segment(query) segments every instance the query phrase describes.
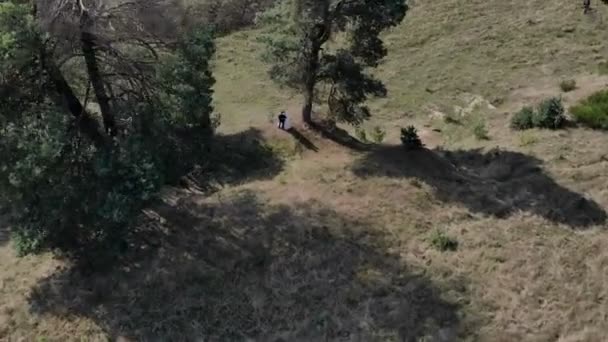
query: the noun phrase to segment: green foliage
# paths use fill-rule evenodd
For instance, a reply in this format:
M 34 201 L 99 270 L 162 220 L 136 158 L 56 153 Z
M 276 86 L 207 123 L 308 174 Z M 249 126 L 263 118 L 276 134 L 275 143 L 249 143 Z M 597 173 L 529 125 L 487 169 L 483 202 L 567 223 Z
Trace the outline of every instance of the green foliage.
M 511 128 L 518 130 L 524 130 L 529 129 L 534 127 L 533 120 L 535 113 L 532 107 L 527 106 L 524 107 L 512 117 L 511 122 Z
M 42 65 L 38 57 L 45 48 L 41 35 L 33 24 L 29 6 L 5 2 L 0 4 L 0 90 L 4 96 L 0 98 L 0 188 L 11 215 L 15 245 L 21 255 L 50 250 L 82 262 L 100 264 L 124 251 L 136 237 L 132 228 L 142 209 L 167 182 L 173 182 L 205 158 L 205 149 L 218 119 L 211 116 L 212 87 L 214 82 L 209 64 L 214 52 L 213 37 L 205 30 L 194 30 L 178 41 L 174 50 L 163 51 L 161 60 L 142 76 L 148 80 L 145 87 L 130 89 L 136 95 L 116 101 L 116 108 L 122 121 L 120 134 L 108 140 L 106 145 L 94 145 L 81 129 L 81 121 L 57 102 L 58 86 L 50 80 L 49 63 Z
M 483 120 L 479 120 L 474 124 L 473 129 L 473 133 L 477 140 L 488 140 L 489 138 L 489 133 Z
M 355 134 L 358 140 L 359 140 L 362 142 L 367 143 L 368 141 L 366 130 L 362 127 L 361 126 L 357 126 L 355 129 Z
M 538 128 L 557 129 L 561 128 L 566 124 L 565 110 L 561 98 L 554 97 L 542 101 L 535 110 L 530 107 L 525 107 L 513 116 L 511 122 L 511 128 L 519 130 L 524 130 L 536 127 Z
M 608 90 L 604 90 L 595 93 L 590 96 L 571 108 L 570 111 L 577 121 L 582 124 L 591 128 L 608 130 Z
M 566 80 L 562 80 L 560 83 L 560 89 L 564 92 L 569 92 L 575 90 L 577 86 L 576 81 L 573 79 L 570 79 Z
M 553 129 L 558 129 L 563 127 L 566 122 L 566 119 L 564 115 L 565 111 L 561 98 L 553 97 L 543 101 L 540 103 L 534 116 L 533 117 L 533 123 L 534 127 Z
M 401 128 L 401 139 L 402 143 L 405 148 L 410 150 L 419 149 L 424 146 L 421 141 L 418 135 L 417 130 L 414 126 L 409 126 L 405 128 Z
M 458 241 L 444 233 L 444 232 L 440 230 L 436 230 L 431 234 L 430 239 L 431 245 L 440 251 L 455 251 L 458 246 Z
M 386 131 L 384 131 L 381 127 L 377 126 L 375 126 L 372 131 L 371 134 L 372 141 L 376 143 L 377 144 L 381 144 L 384 140 L 386 135 Z
M 375 96 L 384 97 L 387 92 L 383 84 L 368 73 L 368 69 L 377 66 L 386 55 L 387 51 L 380 37 L 381 32 L 400 23 L 403 19 L 407 10 L 407 6 L 404 0 L 360 0 L 336 2 L 332 1 L 309 1 L 294 0 L 279 2 L 273 9 L 265 13 L 260 19 L 268 31 L 259 39 L 267 46 L 262 58 L 270 65 L 269 70 L 270 77 L 278 83 L 304 92 L 307 105 L 315 98 L 315 88 L 326 86 L 330 89 L 327 104 L 332 115 L 336 120 L 358 125 L 371 116 L 369 110 L 364 104 L 369 97 Z M 336 35 L 342 38 L 332 40 Z

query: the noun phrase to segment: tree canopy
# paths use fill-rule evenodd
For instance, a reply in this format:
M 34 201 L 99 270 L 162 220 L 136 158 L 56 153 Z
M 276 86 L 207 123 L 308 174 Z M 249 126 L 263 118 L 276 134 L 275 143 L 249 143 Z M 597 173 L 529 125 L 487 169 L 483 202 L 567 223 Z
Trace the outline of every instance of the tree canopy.
M 180 8 L 175 1 L 158 0 L 114 1 L 110 7 L 105 1 L 54 0 L 50 1 L 5 1 L 0 3 L 0 179 L 0 189 L 4 194 L 4 205 L 11 209 L 16 245 L 22 253 L 51 249 L 77 259 L 111 254 L 126 247 L 129 228 L 145 204 L 166 182 L 174 182 L 199 159 L 204 157 L 203 149 L 214 129 L 211 100 L 214 81 L 209 64 L 215 50 L 212 33 L 205 28 L 184 26 L 179 19 Z
M 386 96 L 387 91 L 382 82 L 368 73 L 368 69 L 376 67 L 388 53 L 380 37 L 381 33 L 388 28 L 399 24 L 404 18 L 408 8 L 404 0 L 292 0 L 279 3 L 274 9 L 265 14 L 262 20 L 269 29 L 262 39 L 268 45 L 264 58 L 270 65 L 269 73 L 273 80 L 302 92 L 304 96 L 302 115 L 304 122 L 311 122 L 313 101 L 320 95 L 318 89 L 321 84 L 327 86 L 326 103 L 332 116 L 337 120 L 354 124 L 358 124 L 370 117 L 370 112 L 364 103 L 371 96 Z

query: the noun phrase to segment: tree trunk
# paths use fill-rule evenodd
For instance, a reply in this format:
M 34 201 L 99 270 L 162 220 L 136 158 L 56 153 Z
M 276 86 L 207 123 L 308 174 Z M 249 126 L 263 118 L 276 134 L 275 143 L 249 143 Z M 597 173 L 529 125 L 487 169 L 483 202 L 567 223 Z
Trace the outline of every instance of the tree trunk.
M 75 94 L 73 90 L 65 78 L 60 69 L 55 63 L 47 57 L 47 53 L 45 45 L 40 37 L 36 37 L 37 44 L 39 45 L 39 53 L 38 57 L 42 68 L 46 71 L 54 87 L 57 94 L 53 99 L 58 106 L 66 108 L 76 120 L 79 131 L 92 141 L 95 146 L 99 148 L 104 148 L 107 144 L 107 140 L 100 130 L 98 122 L 88 114 Z M 38 13 L 35 2 L 32 8 L 32 14 L 35 19 Z
M 110 98 L 107 93 L 95 52 L 95 35 L 90 30 L 91 27 L 89 15 L 85 9 L 81 14 L 80 25 L 80 31 L 81 49 L 84 57 L 88 75 L 100 108 L 106 133 L 110 134 L 112 136 L 116 135 L 116 124 L 114 115 L 112 112 L 110 104 Z
M 302 119 L 304 123 L 311 124 L 312 122 L 312 111 L 314 96 L 314 90 L 315 82 L 309 82 L 306 86 L 304 96 L 304 105 L 302 111 Z
M 307 56 L 307 65 L 305 71 L 304 94 L 304 105 L 302 111 L 302 119 L 304 123 L 312 124 L 312 111 L 318 74 L 320 63 L 320 55 L 323 45 L 329 38 L 331 34 L 331 19 L 332 15 L 330 11 L 330 0 L 324 0 L 322 4 L 321 13 L 322 23 L 314 25 L 308 35 L 308 39 L 310 46 Z M 301 6 L 298 0 L 296 3 Z

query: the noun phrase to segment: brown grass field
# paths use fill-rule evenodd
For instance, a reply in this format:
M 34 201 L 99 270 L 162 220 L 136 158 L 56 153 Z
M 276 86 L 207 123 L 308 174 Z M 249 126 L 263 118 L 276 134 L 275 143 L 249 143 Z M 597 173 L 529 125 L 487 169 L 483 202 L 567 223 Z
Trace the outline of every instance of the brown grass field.
M 235 148 L 266 150 L 259 160 L 232 158 L 226 164 L 235 174 L 211 194 L 180 189 L 167 189 L 160 200 L 148 210 L 140 228 L 147 233 L 150 248 L 131 250 L 126 264 L 108 273 L 82 275 L 49 255 L 15 257 L 5 225 L 0 228 L 0 341 L 443 341 L 520 341 L 599 342 L 608 340 L 608 139 L 606 132 L 573 127 L 558 131 L 536 130 L 517 132 L 508 128 L 511 115 L 525 104 L 534 104 L 549 96 L 562 96 L 567 106 L 608 85 L 608 78 L 600 66 L 608 56 L 608 7 L 584 16 L 579 1 L 416 0 L 403 25 L 386 34 L 390 55 L 378 71 L 390 90 L 389 98 L 370 101 L 375 117 L 365 128 L 378 126 L 387 131 L 385 142 L 362 149 L 351 149 L 299 126 L 293 135 L 275 130 L 267 116 L 284 108 L 297 112 L 299 97 L 270 83 L 257 56 L 256 29 L 221 38 L 215 69 L 218 81 L 216 107 L 222 115 L 222 139 Z M 406 152 L 399 145 L 399 127 L 416 124 L 426 149 Z M 458 243 L 454 251 L 439 251 L 432 239 L 440 234 Z M 578 89 L 563 94 L 558 86 L 562 79 L 576 79 Z M 476 140 L 472 128 L 479 123 L 488 129 L 488 139 Z

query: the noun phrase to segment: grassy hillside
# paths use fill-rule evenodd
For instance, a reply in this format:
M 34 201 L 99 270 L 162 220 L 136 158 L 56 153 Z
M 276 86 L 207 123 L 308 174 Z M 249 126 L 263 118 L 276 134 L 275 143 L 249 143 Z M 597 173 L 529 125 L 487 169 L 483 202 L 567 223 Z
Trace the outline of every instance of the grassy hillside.
M 47 255 L 17 259 L 0 229 L 0 340 L 90 340 L 331 341 L 604 341 L 608 333 L 608 261 L 606 226 L 608 200 L 608 133 L 577 128 L 556 131 L 534 130 L 516 133 L 508 128 L 510 115 L 523 105 L 561 94 L 568 105 L 608 85 L 608 77 L 600 74 L 600 65 L 608 56 L 604 42 L 608 35 L 608 10 L 603 8 L 585 17 L 577 1 L 417 0 L 403 25 L 386 34 L 390 56 L 377 72 L 387 82 L 390 97 L 370 102 L 375 114 L 368 127 L 379 125 L 388 131 L 387 143 L 367 151 L 350 150 L 302 129 L 296 138 L 273 129 L 267 115 L 284 108 L 298 110 L 299 97 L 270 83 L 257 56 L 256 29 L 221 38 L 215 69 L 218 81 L 216 105 L 223 118 L 222 131 L 238 146 L 253 146 L 262 139 L 273 153 L 254 164 L 247 158 L 234 158 L 228 168 L 257 172 L 236 178 L 211 196 L 169 188 L 162 201 L 150 209 L 145 226 L 158 249 L 131 252 L 131 263 L 110 274 L 83 275 L 70 272 L 69 267 Z M 417 125 L 429 149 L 405 154 L 398 146 L 398 127 L 409 124 Z M 472 127 L 481 122 L 487 127 L 489 140 L 476 140 Z M 558 86 L 562 79 L 575 79 L 579 88 L 563 94 Z M 455 242 L 455 250 L 441 250 L 441 240 Z

